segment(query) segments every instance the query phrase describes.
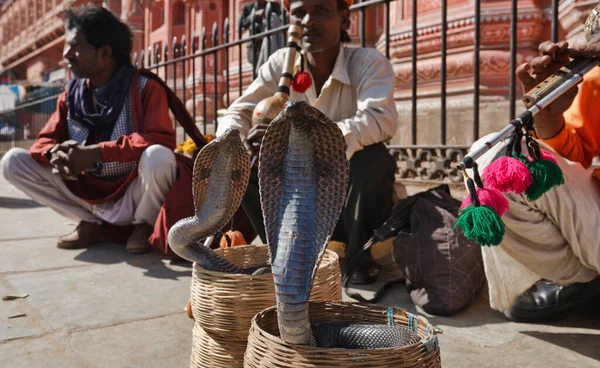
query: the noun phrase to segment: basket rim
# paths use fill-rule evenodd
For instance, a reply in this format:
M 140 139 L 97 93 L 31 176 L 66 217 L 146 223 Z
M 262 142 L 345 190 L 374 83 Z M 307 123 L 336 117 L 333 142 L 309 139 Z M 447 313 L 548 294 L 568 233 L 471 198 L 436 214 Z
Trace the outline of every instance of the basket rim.
M 412 344 L 395 347 L 364 349 L 324 348 L 295 344 L 285 343 L 281 338 L 270 333 L 260 327 L 257 322 L 258 318 L 267 313 L 276 312 L 277 306 L 272 306 L 257 313 L 251 320 L 251 329 L 255 329 L 269 338 L 281 345 L 288 346 L 293 349 L 299 348 L 303 350 L 309 350 L 315 352 L 350 353 L 354 354 L 361 351 L 375 351 L 379 353 L 396 352 L 411 349 L 422 345 L 428 352 L 430 348 L 427 343 L 438 345 L 436 328 L 423 316 L 409 312 L 402 308 L 398 307 L 387 307 L 388 311 L 393 309 L 394 315 L 401 313 L 407 318 L 411 315 L 416 316 L 418 321 L 424 322 L 427 335 L 417 342 Z M 386 308 L 374 304 L 368 303 L 348 301 L 316 301 L 310 300 L 309 309 L 311 304 L 337 305 L 354 305 L 380 309 L 385 312 Z M 439 346 L 434 349 L 440 351 Z
M 193 264 L 193 268 L 197 273 L 201 273 L 210 277 L 220 278 L 225 279 L 230 278 L 234 278 L 238 280 L 266 280 L 273 277 L 270 273 L 259 275 L 236 274 L 207 270 L 195 262 Z M 318 265 L 319 269 L 325 266 L 330 266 L 334 263 L 339 261 L 339 255 L 335 252 L 329 249 L 325 249 Z M 261 248 L 265 247 L 269 248 L 267 244 L 260 244 L 256 245 L 251 244 L 241 245 L 229 248 L 221 248 L 214 250 L 222 256 L 223 249 L 228 249 L 227 252 L 241 252 L 247 249 L 257 247 Z M 326 256 L 329 258 L 326 261 Z

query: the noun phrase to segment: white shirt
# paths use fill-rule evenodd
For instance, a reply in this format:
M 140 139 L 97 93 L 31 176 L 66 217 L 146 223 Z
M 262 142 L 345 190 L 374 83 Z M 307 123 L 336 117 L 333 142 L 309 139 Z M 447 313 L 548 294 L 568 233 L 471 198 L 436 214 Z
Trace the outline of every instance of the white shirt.
M 347 156 L 349 160 L 354 153 L 369 145 L 387 141 L 393 137 L 397 129 L 398 115 L 393 97 L 395 82 L 395 75 L 391 64 L 377 49 L 367 48 L 352 48 L 341 46 L 332 73 L 321 89 L 321 94 L 317 97 L 314 83 L 302 94 L 291 90 L 289 100 L 299 100 L 307 102 L 322 112 L 339 126 L 347 143 Z M 264 98 L 272 96 L 276 91 L 282 72 L 286 48 L 275 52 L 259 70 L 256 78 L 241 97 L 236 100 L 228 109 L 216 132 L 217 137 L 231 127 L 236 127 L 245 138 L 251 126 L 251 119 L 254 108 Z M 299 70 L 301 56 L 297 55 L 295 70 Z M 310 74 L 309 67 L 304 70 Z

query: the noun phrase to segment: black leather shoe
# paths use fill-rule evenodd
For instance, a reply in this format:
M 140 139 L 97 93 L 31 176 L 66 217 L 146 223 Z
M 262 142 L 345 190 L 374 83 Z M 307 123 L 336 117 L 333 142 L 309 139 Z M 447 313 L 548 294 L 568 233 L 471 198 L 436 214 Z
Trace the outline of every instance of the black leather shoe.
M 377 278 L 379 274 L 380 268 L 379 266 L 372 262 L 367 262 L 362 266 L 354 273 L 350 279 L 350 284 L 361 285 L 366 285 L 371 284 L 377 281 Z
M 546 280 L 540 280 L 527 291 L 518 297 L 511 309 L 503 313 L 510 321 L 528 323 L 556 321 L 565 317 L 575 308 L 580 306 L 591 300 L 599 292 L 598 287 L 600 278 L 588 283 L 577 283 L 565 286 L 561 286 Z

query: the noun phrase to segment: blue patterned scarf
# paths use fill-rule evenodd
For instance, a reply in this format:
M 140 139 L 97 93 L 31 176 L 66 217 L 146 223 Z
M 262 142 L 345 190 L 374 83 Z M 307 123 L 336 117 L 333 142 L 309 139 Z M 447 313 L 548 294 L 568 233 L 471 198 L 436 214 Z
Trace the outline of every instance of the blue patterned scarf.
M 86 83 L 87 79 L 83 78 L 77 79 L 72 79 L 67 86 L 68 93 L 67 98 L 67 106 L 70 119 L 77 121 L 85 127 L 91 132 L 98 133 L 98 141 L 105 141 L 109 139 L 114 125 L 121 112 L 125 100 L 128 94 L 137 69 L 131 65 L 123 65 L 117 69 L 111 78 L 107 83 L 97 90 L 95 94 L 98 103 L 94 107 L 94 102 L 90 98 Z

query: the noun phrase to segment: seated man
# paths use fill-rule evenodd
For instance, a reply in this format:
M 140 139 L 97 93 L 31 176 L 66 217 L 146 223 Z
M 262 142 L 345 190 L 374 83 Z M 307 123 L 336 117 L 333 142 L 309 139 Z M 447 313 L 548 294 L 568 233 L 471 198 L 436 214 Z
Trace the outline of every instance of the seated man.
M 367 48 L 347 48 L 342 43 L 351 41 L 346 31 L 349 27 L 349 0 L 291 0 L 291 4 L 284 5 L 290 12 L 291 22 L 303 26 L 302 47 L 307 65 L 306 70 L 312 78 L 312 84 L 305 92 L 291 91 L 290 100 L 299 100 L 307 102 L 321 111 L 338 125 L 347 143 L 347 156 L 350 161 L 350 179 L 348 195 L 333 239 L 347 244 L 345 252 L 346 258 L 350 258 L 366 243 L 373 233 L 387 218 L 391 210 L 396 164 L 383 142 L 392 138 L 396 131 L 398 117 L 393 97 L 395 75 L 390 63 L 378 50 Z M 266 129 L 265 125 L 250 126 L 253 109 L 260 101 L 276 92 L 283 68 L 285 49 L 281 49 L 272 55 L 267 63 L 261 67 L 257 78 L 249 87 L 246 92 L 231 105 L 217 131 L 218 136 L 230 127 L 237 127 L 247 138 L 249 145 L 257 149 Z M 266 242 L 258 188 L 257 168 L 253 168 L 249 186 L 242 205 L 262 240 Z M 356 283 L 369 283 L 376 275 L 377 269 L 371 260 L 366 260 L 365 265 L 355 276 L 352 281 Z M 298 55 L 296 62 L 296 69 L 301 59 Z
M 148 240 L 165 197 L 176 177 L 175 134 L 168 110 L 167 96 L 163 87 L 156 81 L 140 75 L 131 62 L 132 34 L 129 28 L 106 9 L 91 5 L 86 5 L 79 8 L 67 10 L 65 14 L 66 41 L 64 56 L 69 62 L 69 68 L 77 78 L 69 82 L 65 92 L 59 96 L 56 110 L 40 133 L 29 151 L 15 147 L 5 154 L 0 165 L 6 179 L 34 200 L 53 209 L 61 215 L 80 221 L 74 232 L 58 239 L 57 247 L 69 249 L 84 247 L 96 242 L 109 240 L 109 225 L 136 225 L 126 244 L 128 252 L 138 253 L 150 250 Z
M 554 150 L 553 154 L 564 174 L 565 184 L 551 190 L 535 201 L 528 201 L 524 195 L 506 194 L 511 209 L 502 217 L 507 229 L 500 247 L 483 247 L 483 256 L 489 287 L 491 307 L 502 312 L 511 320 L 525 322 L 544 321 L 562 317 L 573 308 L 586 302 L 600 292 L 600 203 L 600 192 L 599 171 L 588 171 L 594 157 L 600 154 L 600 113 L 598 95 L 600 91 L 600 66 L 584 75 L 584 80 L 580 85 L 564 94 L 534 117 L 535 132 L 542 148 Z M 556 44 L 546 42 L 540 45 L 540 56 L 520 66 L 516 71 L 526 93 L 570 60 L 569 56 L 584 54 L 600 56 L 600 43 L 568 49 L 566 41 Z M 483 171 L 496 154 L 504 150 L 507 144 L 498 144 L 477 161 Z M 476 146 L 481 145 L 487 138 L 477 141 Z

